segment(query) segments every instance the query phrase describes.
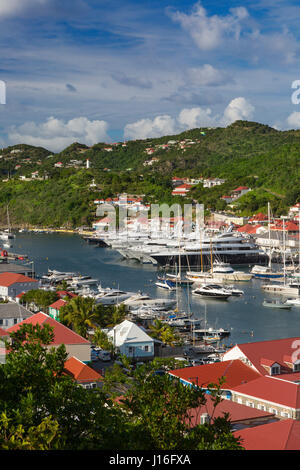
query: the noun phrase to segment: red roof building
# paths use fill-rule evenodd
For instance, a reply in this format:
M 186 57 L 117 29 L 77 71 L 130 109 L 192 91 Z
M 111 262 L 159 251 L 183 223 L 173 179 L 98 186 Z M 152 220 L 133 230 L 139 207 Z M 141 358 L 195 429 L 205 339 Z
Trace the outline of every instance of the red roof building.
M 201 423 L 201 417 L 207 413 L 210 418 L 214 418 L 222 417 L 228 413 L 230 421 L 234 429 L 241 429 L 245 427 L 255 426 L 278 420 L 273 413 L 265 411 L 239 404 L 230 400 L 223 399 L 215 408 L 214 403 L 210 396 L 206 394 L 206 404 L 194 409 L 188 410 L 188 421 L 191 428 Z
M 237 344 L 223 355 L 223 360 L 226 361 L 239 359 L 247 364 L 262 376 L 275 374 L 283 376 L 295 373 L 295 381 L 300 369 L 299 362 L 300 356 L 299 352 L 300 340 L 298 337 L 275 340 L 238 344 Z M 273 371 L 272 364 L 277 364 Z
M 299 383 L 296 383 L 272 376 L 263 376 L 248 383 L 238 385 L 231 388 L 232 396 L 232 401 L 251 407 L 256 408 L 273 413 L 280 418 L 300 419 L 300 387 Z
M 15 300 L 19 294 L 26 292 L 33 289 L 37 289 L 38 281 L 30 277 L 21 274 L 10 272 L 4 272 L 0 274 L 0 297 L 7 299 L 11 299 Z
M 240 227 L 235 230 L 238 232 L 249 234 L 256 234 L 261 228 L 263 231 L 265 230 L 262 225 L 258 224 L 254 225 L 250 224 L 246 224 L 246 225 Z
M 290 419 L 286 419 L 275 422 L 266 424 L 252 428 L 243 429 L 243 430 L 234 432 L 235 437 L 239 437 L 241 441 L 241 445 L 247 450 L 300 450 L 300 441 L 299 437 L 300 433 L 300 422 Z
M 70 376 L 79 384 L 87 388 L 95 388 L 101 384 L 104 378 L 96 371 L 92 368 L 75 357 L 70 357 L 65 363 L 65 373 Z
M 212 383 L 217 384 L 222 377 L 224 377 L 225 381 L 222 385 L 222 390 L 227 390 L 242 383 L 249 382 L 258 378 L 260 374 L 244 363 L 240 360 L 231 360 L 215 363 L 173 370 L 169 372 L 170 375 L 179 378 L 181 382 L 187 385 L 193 384 L 206 390 L 208 385 Z
M 262 213 L 257 213 L 259 214 L 256 214 L 249 219 L 249 223 L 256 222 L 264 222 L 268 221 L 268 219 L 267 215 L 266 215 Z
M 7 329 L 7 333 L 18 331 L 21 325 L 26 324 L 38 325 L 42 326 L 46 324 L 50 325 L 53 328 L 54 338 L 49 347 L 57 347 L 62 344 L 64 344 L 69 357 L 73 356 L 85 363 L 90 362 L 91 358 L 91 343 L 87 340 L 49 316 L 50 315 L 40 312 Z

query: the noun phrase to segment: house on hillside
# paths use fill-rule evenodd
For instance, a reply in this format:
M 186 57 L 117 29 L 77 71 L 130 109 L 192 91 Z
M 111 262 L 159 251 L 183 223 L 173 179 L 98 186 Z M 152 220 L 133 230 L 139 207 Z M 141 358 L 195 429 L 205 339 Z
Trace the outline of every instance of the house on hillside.
M 70 357 L 65 363 L 64 373 L 69 376 L 78 384 L 87 389 L 91 389 L 100 388 L 103 383 L 103 377 L 95 370 L 77 358 L 75 357 Z
M 5 330 L 9 333 L 17 331 L 21 325 L 26 324 L 39 325 L 42 327 L 46 324 L 53 328 L 54 338 L 48 348 L 57 347 L 64 343 L 68 357 L 75 357 L 84 363 L 89 363 L 91 360 L 91 343 L 87 340 L 49 316 L 43 312 L 39 312 L 26 319 L 14 326 Z
M 108 332 L 108 336 L 112 341 L 114 345 L 120 353 L 135 361 L 136 360 L 151 360 L 154 356 L 154 339 L 149 336 L 143 329 L 131 321 L 125 320 L 121 324 L 117 325 Z
M 191 184 L 183 184 L 178 186 L 173 189 L 172 194 L 174 196 L 181 196 L 185 197 L 189 192 L 191 190 L 192 186 Z

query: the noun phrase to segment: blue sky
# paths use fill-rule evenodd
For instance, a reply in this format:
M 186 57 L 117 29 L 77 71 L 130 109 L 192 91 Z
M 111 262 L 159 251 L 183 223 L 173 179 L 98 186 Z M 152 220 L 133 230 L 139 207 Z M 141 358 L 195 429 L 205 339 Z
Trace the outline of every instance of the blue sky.
M 0 104 L 0 146 L 22 143 L 44 146 L 55 152 L 76 141 L 91 145 L 100 141 L 112 141 L 151 137 L 176 133 L 189 128 L 204 126 L 225 126 L 237 119 L 247 119 L 265 123 L 280 129 L 300 128 L 300 106 L 291 102 L 293 80 L 300 80 L 300 2 L 291 0 L 217 1 L 151 0 L 0 0 L 0 79 L 6 82 L 6 104 Z

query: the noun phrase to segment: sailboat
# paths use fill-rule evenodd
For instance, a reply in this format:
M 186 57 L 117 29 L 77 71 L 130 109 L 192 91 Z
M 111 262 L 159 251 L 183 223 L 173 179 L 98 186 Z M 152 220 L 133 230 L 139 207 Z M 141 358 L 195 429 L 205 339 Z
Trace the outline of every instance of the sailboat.
M 262 285 L 262 290 L 273 293 L 278 294 L 286 295 L 291 295 L 296 297 L 300 297 L 300 280 L 295 279 L 295 280 L 288 279 L 286 273 L 286 259 L 285 255 L 286 251 L 285 227 L 284 216 L 283 218 L 283 282 L 281 283 L 268 284 Z
M 272 267 L 272 258 L 271 241 L 270 228 L 271 220 L 270 207 L 270 203 L 268 203 L 268 223 L 269 245 L 269 251 L 268 255 L 269 259 L 268 266 L 256 265 L 252 268 L 251 272 L 255 278 L 262 279 L 280 279 L 284 277 L 284 272 L 274 271 Z

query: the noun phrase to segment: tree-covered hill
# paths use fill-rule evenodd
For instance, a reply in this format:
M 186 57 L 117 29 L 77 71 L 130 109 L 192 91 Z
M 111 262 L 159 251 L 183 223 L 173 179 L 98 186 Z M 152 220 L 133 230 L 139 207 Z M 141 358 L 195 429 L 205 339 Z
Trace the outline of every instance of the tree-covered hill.
M 90 223 L 95 214 L 93 199 L 111 197 L 122 192 L 143 195 L 147 202 L 183 202 L 183 198 L 172 196 L 171 176 L 196 178 L 203 177 L 218 177 L 226 180 L 223 185 L 205 189 L 201 183 L 192 189 L 184 202 L 198 201 L 213 209 L 224 209 L 226 205 L 220 196 L 230 193 L 237 186 L 246 185 L 252 188 L 251 195 L 241 198 L 238 209 L 246 215 L 264 209 L 269 199 L 277 213 L 284 213 L 289 205 L 300 200 L 300 130 L 280 131 L 260 123 L 245 121 L 237 121 L 225 128 L 199 128 L 186 131 L 180 134 L 111 144 L 102 142 L 90 147 L 76 142 L 56 154 L 42 148 L 25 145 L 17 145 L 1 150 L 0 163 L 0 221 L 3 225 L 6 212 L 5 208 L 9 202 L 13 223 L 54 226 L 61 225 L 76 226 Z M 97 188 L 91 190 L 90 185 L 94 179 Z M 86 169 L 87 158 L 90 162 L 90 169 Z M 37 177 L 37 181 L 32 180 L 32 172 Z

